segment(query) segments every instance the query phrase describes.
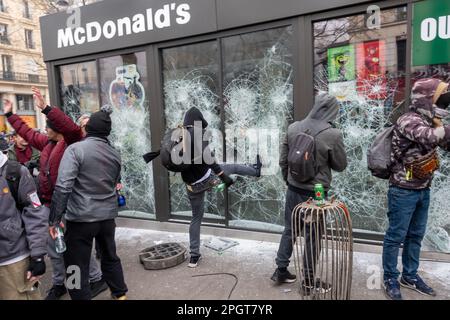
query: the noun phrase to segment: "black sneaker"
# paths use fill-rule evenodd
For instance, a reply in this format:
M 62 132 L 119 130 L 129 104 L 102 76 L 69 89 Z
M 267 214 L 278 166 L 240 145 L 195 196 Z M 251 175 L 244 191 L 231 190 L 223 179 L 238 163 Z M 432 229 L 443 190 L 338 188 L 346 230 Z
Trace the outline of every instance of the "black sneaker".
M 331 291 L 331 284 L 324 282 L 319 279 L 317 279 L 315 283 L 315 285 L 308 285 L 304 280 L 302 283 L 302 288 L 303 292 L 305 295 L 309 295 L 312 293 L 319 294 L 323 294 L 327 293 Z
M 54 286 L 50 288 L 50 289 L 47 293 L 47 297 L 44 299 L 47 300 L 58 300 L 67 293 L 67 289 L 66 289 L 65 285 L 54 285 Z
M 277 268 L 271 278 L 271 280 L 277 283 L 277 284 L 286 283 L 292 283 L 296 281 L 296 275 L 290 273 L 287 269 L 284 272 Z
M 384 290 L 387 297 L 392 300 L 403 300 L 401 295 L 400 286 L 400 285 L 397 279 L 389 279 L 384 281 Z
M 191 256 L 190 261 L 188 265 L 188 267 L 193 268 L 197 267 L 198 263 L 201 258 L 201 256 Z
M 91 296 L 93 298 L 100 294 L 102 292 L 108 289 L 108 285 L 103 279 L 95 282 L 91 282 L 90 284 Z
M 402 276 L 400 280 L 400 285 L 406 288 L 408 288 L 418 292 L 422 294 L 434 297 L 437 295 L 435 291 L 424 282 L 419 275 L 414 276 L 416 277 L 410 277 Z

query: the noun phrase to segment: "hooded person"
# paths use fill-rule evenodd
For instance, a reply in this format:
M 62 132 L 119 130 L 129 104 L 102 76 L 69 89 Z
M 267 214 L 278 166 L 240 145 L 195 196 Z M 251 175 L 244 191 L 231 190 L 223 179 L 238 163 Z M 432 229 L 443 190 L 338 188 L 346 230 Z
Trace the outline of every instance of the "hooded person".
M 438 169 L 439 165 L 437 150 L 440 147 L 446 151 L 450 151 L 450 126 L 443 124 L 442 119 L 448 116 L 447 111 L 437 106 L 438 101 L 440 106 L 444 107 L 448 106 L 448 84 L 437 79 L 428 78 L 417 81 L 412 88 L 410 111 L 400 117 L 396 123 L 392 140 L 392 160 L 393 164 L 388 195 L 388 212 L 389 226 L 384 238 L 383 251 L 384 285 L 387 297 L 396 300 L 402 299 L 400 285 L 414 290 L 426 295 L 435 296 L 434 290 L 425 283 L 418 274 L 421 243 L 425 234 L 430 200 L 430 187 L 432 183 L 434 171 Z M 402 243 L 403 247 L 402 263 L 403 271 L 399 282 L 400 273 L 397 268 L 397 257 Z
M 188 266 L 192 268 L 196 267 L 201 256 L 200 251 L 200 231 L 201 223 L 204 213 L 204 202 L 205 192 L 211 189 L 215 185 L 218 176 L 229 188 L 234 182 L 230 175 L 234 175 L 260 177 L 262 164 L 259 155 L 257 155 L 256 163 L 252 165 L 236 164 L 217 164 L 213 154 L 209 148 L 209 143 L 207 138 L 207 131 L 208 123 L 199 109 L 195 107 L 191 107 L 186 113 L 184 117 L 183 127 L 185 128 L 183 142 L 185 151 L 190 152 L 189 160 L 190 164 L 188 169 L 181 172 L 182 179 L 185 183 L 193 214 L 189 229 L 190 243 L 190 261 Z
M 51 236 L 55 238 L 55 226 L 59 224 L 64 214 L 67 227 L 65 237 L 67 250 L 64 255 L 65 266 L 76 265 L 80 267 L 81 275 L 81 286 L 77 288 L 69 288 L 69 293 L 72 299 L 91 299 L 92 295 L 89 284 L 89 268 L 93 242 L 94 238 L 100 251 L 102 273 L 114 299 L 126 299 L 127 288 L 120 259 L 117 255 L 114 235 L 115 231 L 115 219 L 118 215 L 118 203 L 116 186 L 119 181 L 121 168 L 121 160 L 119 152 L 112 147 L 108 140 L 111 128 L 110 108 L 102 109 L 102 110 L 92 114 L 86 126 L 87 135 L 85 139 L 69 146 L 63 156 L 60 167 L 50 210 L 49 222 Z
M 288 127 L 286 136 L 281 146 L 279 163 L 282 171 L 283 177 L 288 186 L 285 209 L 285 228 L 280 243 L 276 259 L 277 268 L 271 278 L 277 284 L 295 282 L 297 277 L 287 270 L 293 250 L 291 218 L 293 209 L 298 205 L 314 197 L 314 184 L 322 184 L 326 193 L 330 188 L 332 177 L 332 170 L 340 172 L 344 171 L 347 166 L 347 159 L 341 131 L 333 126 L 339 114 L 339 104 L 336 98 L 327 94 L 321 94 L 316 97 L 314 106 L 308 115 L 304 120 L 294 122 Z M 294 148 L 295 137 L 300 133 L 306 133 L 315 137 L 315 159 L 318 170 L 313 178 L 305 182 L 298 182 L 291 174 L 288 162 L 289 149 Z M 312 252 L 320 252 L 320 247 L 316 248 L 316 242 L 320 245 L 320 241 L 315 242 L 315 238 L 320 238 L 322 234 L 311 234 L 316 228 L 307 226 L 305 228 L 307 241 L 304 265 L 306 278 L 302 284 L 302 288 L 307 295 L 313 290 L 328 291 L 331 287 L 326 283 L 312 279 L 314 266 L 318 257 Z

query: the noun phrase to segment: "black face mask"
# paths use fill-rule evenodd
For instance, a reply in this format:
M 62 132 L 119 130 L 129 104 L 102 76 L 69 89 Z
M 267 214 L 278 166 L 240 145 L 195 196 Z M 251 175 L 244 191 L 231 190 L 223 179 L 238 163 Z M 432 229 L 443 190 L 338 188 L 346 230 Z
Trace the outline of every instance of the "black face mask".
M 441 95 L 437 101 L 436 104 L 439 108 L 446 109 L 450 104 L 450 91 L 443 94 Z

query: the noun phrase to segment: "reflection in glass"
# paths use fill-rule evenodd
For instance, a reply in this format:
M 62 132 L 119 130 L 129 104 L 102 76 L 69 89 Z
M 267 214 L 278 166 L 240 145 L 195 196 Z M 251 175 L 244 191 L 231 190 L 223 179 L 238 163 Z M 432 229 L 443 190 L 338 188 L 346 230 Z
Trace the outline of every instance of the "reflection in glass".
M 62 103 L 62 108 L 75 122 L 83 113 L 91 113 L 97 111 L 99 108 L 98 95 L 98 86 L 96 65 L 95 61 L 86 62 L 60 66 L 60 76 L 61 82 L 60 87 L 60 91 Z
M 121 213 L 123 215 L 147 218 L 155 218 L 153 174 L 152 168 L 143 161 L 142 154 L 151 149 L 150 132 L 150 117 L 147 88 L 148 88 L 146 57 L 144 51 L 135 53 L 105 58 L 99 60 L 101 87 L 101 105 L 111 105 L 113 110 L 112 117 L 112 131 L 110 139 L 116 149 L 120 151 L 122 159 L 122 167 L 121 182 L 123 186 L 123 191 L 127 199 L 127 205 Z

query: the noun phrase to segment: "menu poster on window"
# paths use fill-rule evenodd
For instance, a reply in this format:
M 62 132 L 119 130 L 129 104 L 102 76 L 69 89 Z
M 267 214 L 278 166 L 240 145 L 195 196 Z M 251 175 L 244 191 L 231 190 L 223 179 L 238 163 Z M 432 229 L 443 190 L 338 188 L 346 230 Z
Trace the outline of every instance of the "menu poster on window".
M 338 82 L 354 80 L 355 78 L 355 49 L 353 45 L 346 45 L 338 47 L 328 48 L 327 52 L 328 56 L 328 82 Z
M 357 99 L 356 84 L 356 80 L 352 80 L 352 81 L 329 83 L 328 87 L 329 91 L 329 95 L 336 97 L 337 100 L 341 102 L 346 101 L 350 101 L 355 100 Z
M 31 128 L 36 128 L 36 118 L 35 116 L 21 115 L 20 118 Z
M 365 42 L 357 45 L 356 53 L 357 67 L 357 90 L 359 94 L 373 100 L 382 100 L 386 99 L 387 93 L 385 74 L 386 72 L 385 64 L 386 59 L 385 52 L 385 42 L 382 40 L 374 40 L 376 41 Z

